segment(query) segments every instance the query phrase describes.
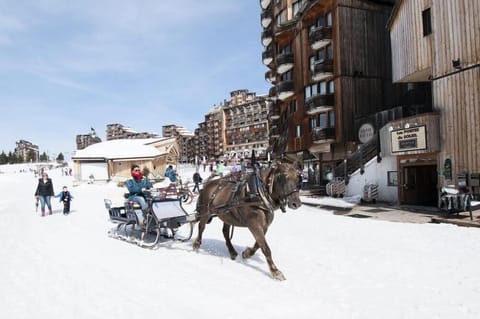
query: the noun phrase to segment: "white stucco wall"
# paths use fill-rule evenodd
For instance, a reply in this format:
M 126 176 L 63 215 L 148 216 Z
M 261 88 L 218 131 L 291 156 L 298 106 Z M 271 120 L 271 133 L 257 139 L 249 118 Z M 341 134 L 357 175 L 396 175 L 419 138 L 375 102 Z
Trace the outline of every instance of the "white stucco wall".
M 386 157 L 382 158 L 381 162 L 377 164 L 377 157 L 372 158 L 365 166 L 363 174 L 360 174 L 360 170 L 355 171 L 350 177 L 349 183 L 346 187 L 346 191 L 345 196 L 355 196 L 355 195 L 363 197 L 363 189 L 366 184 L 372 184 L 370 183 L 378 184 L 379 188 L 379 194 L 378 201 L 386 202 L 394 204 L 398 204 L 398 197 L 397 186 L 387 186 L 387 171 L 397 171 L 396 157 Z

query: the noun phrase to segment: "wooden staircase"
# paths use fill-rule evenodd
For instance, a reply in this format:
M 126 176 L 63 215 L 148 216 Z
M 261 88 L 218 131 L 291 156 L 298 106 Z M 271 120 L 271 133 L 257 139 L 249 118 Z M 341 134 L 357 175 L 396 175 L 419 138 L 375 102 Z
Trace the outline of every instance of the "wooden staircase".
M 363 168 L 366 163 L 379 154 L 379 139 L 378 134 L 375 134 L 373 138 L 369 142 L 362 144 L 356 152 L 352 154 L 343 162 L 336 167 L 334 171 L 335 177 L 345 177 L 345 172 L 346 174 L 345 183 L 348 184 L 348 177 L 354 172 L 359 169 L 362 175 L 363 173 Z

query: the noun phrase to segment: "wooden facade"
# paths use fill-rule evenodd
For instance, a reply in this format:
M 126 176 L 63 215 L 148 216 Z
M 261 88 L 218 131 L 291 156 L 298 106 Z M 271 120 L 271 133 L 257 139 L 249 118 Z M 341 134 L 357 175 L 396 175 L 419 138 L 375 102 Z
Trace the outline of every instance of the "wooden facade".
M 428 81 L 432 74 L 432 35 L 423 36 L 422 13 L 425 9 L 430 8 L 432 0 L 409 0 L 405 1 L 400 1 L 395 10 L 394 15 L 395 19 L 390 22 L 390 34 L 392 46 L 392 77 L 394 82 L 415 82 Z
M 476 0 L 445 0 L 441 1 L 425 0 L 402 0 L 397 3 L 389 25 L 392 43 L 393 77 L 396 82 L 431 82 L 432 96 L 434 110 L 440 113 L 440 135 L 441 147 L 437 155 L 437 169 L 439 174 L 438 187 L 448 184 L 459 184 L 459 177 L 467 176 L 467 185 L 477 194 L 480 190 L 479 186 L 471 184 L 471 177 L 480 174 L 480 159 L 477 154 L 480 147 L 480 75 L 480 2 Z M 430 14 L 431 32 L 425 35 L 425 22 Z
M 279 108 L 280 114 L 277 125 L 282 133 L 271 137 L 270 144 L 281 147 L 273 152 L 302 161 L 306 158 L 315 159 L 319 162 L 330 162 L 334 166 L 348 154 L 356 150 L 358 142 L 356 120 L 392 106 L 393 89 L 391 75 L 390 46 L 388 32 L 385 28 L 395 1 L 341 0 L 330 0 L 302 1 L 284 0 L 277 2 L 272 0 L 268 7 L 262 9 L 262 20 L 270 13 L 272 24 L 262 23 L 264 29 L 263 38 L 271 34 L 271 42 L 263 41 L 265 48 L 264 57 L 271 54 L 273 58 L 266 64 L 270 69 L 268 74 L 274 86 L 270 92 L 270 98 L 276 101 L 275 106 Z M 283 72 L 280 60 L 284 58 L 285 48 L 293 55 L 293 67 L 288 72 Z M 324 43 L 316 47 L 313 38 L 319 30 Z M 288 82 L 294 82 L 288 95 L 280 96 Z M 325 72 L 315 77 L 316 72 Z M 320 100 L 317 95 L 325 95 Z M 317 68 L 319 63 L 326 65 Z M 319 130 L 326 134 L 318 134 Z M 300 3 L 300 7 L 294 7 Z

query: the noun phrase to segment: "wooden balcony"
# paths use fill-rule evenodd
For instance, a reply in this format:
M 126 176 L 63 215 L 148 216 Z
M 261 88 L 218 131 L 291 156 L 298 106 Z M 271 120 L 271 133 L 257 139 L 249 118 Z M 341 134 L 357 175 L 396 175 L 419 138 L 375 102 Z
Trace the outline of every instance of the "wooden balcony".
M 261 24 L 263 28 L 266 28 L 271 24 L 272 20 L 272 10 L 268 8 L 266 9 L 264 9 L 261 14 Z
M 309 35 L 309 39 L 311 47 L 313 50 L 317 50 L 322 48 L 331 43 L 332 39 L 332 28 L 330 27 L 318 27 L 311 31 Z
M 290 97 L 295 94 L 294 87 L 294 82 L 291 80 L 281 81 L 277 86 L 277 89 L 278 99 L 282 100 L 282 101 Z
M 273 34 L 272 30 L 268 29 L 266 31 L 265 29 L 262 33 L 261 40 L 262 38 L 262 44 L 266 47 L 272 42 Z
M 262 54 L 262 60 L 263 64 L 268 66 L 273 60 L 273 51 L 272 46 L 268 46 Z
M 335 141 L 335 128 L 329 128 L 315 127 L 312 131 L 312 139 L 313 143 L 319 143 L 317 144 L 324 143 L 331 143 Z
M 277 90 L 276 86 L 274 86 L 270 88 L 269 91 L 269 97 L 274 98 L 276 98 L 277 94 Z
M 333 60 L 331 59 L 324 59 L 326 60 L 322 60 L 315 63 L 313 72 L 312 73 L 312 80 L 315 81 L 320 81 L 327 78 L 331 77 L 334 75 L 333 70 L 334 70 L 333 65 Z
M 269 116 L 270 120 L 275 121 L 279 119 L 280 117 L 280 108 L 279 104 L 275 103 L 272 103 L 269 110 Z
M 265 80 L 270 83 L 275 84 L 276 82 L 276 77 L 274 71 L 273 71 L 270 70 L 265 73 Z
M 323 95 L 318 95 L 308 98 L 305 102 L 305 107 L 307 114 L 314 114 L 329 111 L 334 109 L 334 94 L 327 94 Z
M 270 137 L 279 137 L 280 135 L 280 131 L 278 127 L 274 127 L 276 128 L 271 128 L 270 131 Z
M 260 0 L 260 4 L 261 8 L 265 10 L 266 9 L 268 8 L 271 2 L 271 0 Z
M 277 68 L 277 72 L 278 74 L 282 74 L 292 69 L 294 65 L 294 58 L 293 53 L 285 53 L 278 55 L 275 61 L 276 66 Z

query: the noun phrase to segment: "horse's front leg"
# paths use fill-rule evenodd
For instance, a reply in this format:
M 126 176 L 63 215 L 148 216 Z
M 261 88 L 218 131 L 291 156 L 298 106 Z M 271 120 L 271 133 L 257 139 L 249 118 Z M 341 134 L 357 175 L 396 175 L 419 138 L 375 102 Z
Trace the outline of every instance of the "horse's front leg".
M 198 233 L 196 238 L 193 243 L 193 248 L 194 250 L 198 250 L 202 242 L 202 235 L 206 224 L 209 219 L 210 216 L 208 214 L 199 218 L 198 229 Z
M 254 247 L 247 247 L 242 253 L 242 258 L 246 259 L 249 258 L 255 254 L 259 247 L 259 246 L 256 241 L 253 246 Z
M 273 261 L 270 249 L 266 241 L 264 230 L 261 226 L 255 225 L 249 225 L 248 227 L 252 233 L 255 238 L 256 242 L 253 248 L 255 248 L 255 245 L 258 245 L 261 249 L 263 253 L 266 258 L 267 262 L 273 278 L 277 280 L 284 280 L 286 279 L 282 272 L 278 269 Z
M 235 260 L 238 254 L 234 248 L 231 242 L 230 237 L 230 225 L 224 222 L 222 230 L 222 232 L 224 236 L 228 250 L 229 250 L 230 256 L 232 260 Z
M 256 241 L 253 246 L 254 247 L 247 247 L 242 253 L 242 257 L 245 259 L 249 258 L 255 254 L 259 247 L 259 246 Z M 264 236 L 266 235 L 269 225 L 265 225 L 267 226 L 263 227 L 263 232 Z

